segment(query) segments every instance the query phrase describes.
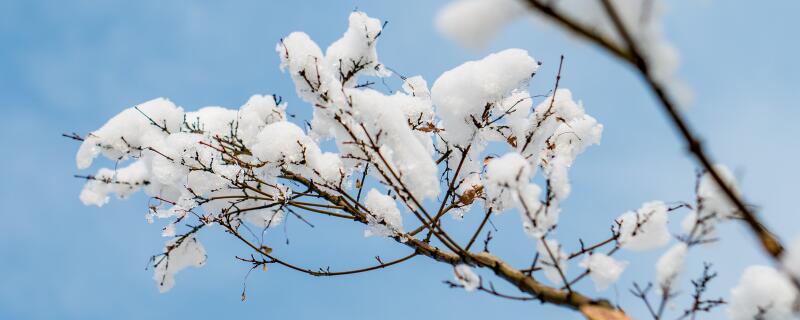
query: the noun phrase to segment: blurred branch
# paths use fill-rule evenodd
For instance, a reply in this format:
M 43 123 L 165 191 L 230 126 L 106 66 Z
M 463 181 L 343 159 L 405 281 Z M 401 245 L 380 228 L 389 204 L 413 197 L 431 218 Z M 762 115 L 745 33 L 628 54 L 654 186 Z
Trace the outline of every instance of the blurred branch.
M 621 38 L 625 47 L 621 47 L 598 33 L 593 29 L 556 10 L 549 1 L 537 0 L 526 0 L 530 8 L 552 19 L 566 29 L 601 47 L 621 60 L 633 66 L 656 97 L 660 104 L 662 109 L 666 112 L 671 123 L 678 131 L 688 150 L 705 171 L 707 171 L 726 196 L 736 207 L 751 231 L 758 238 L 763 251 L 770 255 L 776 263 L 780 264 L 783 246 L 777 237 L 760 221 L 755 212 L 748 208 L 743 199 L 733 191 L 731 187 L 725 182 L 708 155 L 696 133 L 689 127 L 688 123 L 680 113 L 676 104 L 668 94 L 664 85 L 658 81 L 651 72 L 651 67 L 642 54 L 638 45 L 621 19 L 617 11 L 609 0 L 602 0 L 603 7 L 614 25 Z M 800 281 L 794 276 L 793 281 L 796 287 L 800 288 Z

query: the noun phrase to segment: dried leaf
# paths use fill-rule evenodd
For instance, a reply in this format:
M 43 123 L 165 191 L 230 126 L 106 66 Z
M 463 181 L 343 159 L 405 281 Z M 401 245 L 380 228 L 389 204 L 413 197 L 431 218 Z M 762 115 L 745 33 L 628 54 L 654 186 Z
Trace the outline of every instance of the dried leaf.
M 481 185 L 475 185 L 470 189 L 463 193 L 459 198 L 459 202 L 465 205 L 467 205 L 472 204 L 477 197 L 481 195 L 483 190 L 483 186 Z
M 426 123 L 428 124 L 424 127 L 417 128 L 418 131 L 425 132 L 439 132 L 444 130 L 439 128 L 438 128 L 432 123 Z
M 506 140 L 508 144 L 515 148 L 517 147 L 517 137 L 515 136 L 511 136 Z

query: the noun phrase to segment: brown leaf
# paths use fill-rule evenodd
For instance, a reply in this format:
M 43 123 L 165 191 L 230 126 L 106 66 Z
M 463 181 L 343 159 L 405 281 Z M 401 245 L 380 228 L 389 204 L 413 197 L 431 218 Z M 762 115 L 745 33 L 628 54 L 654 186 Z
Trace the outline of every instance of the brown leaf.
M 483 186 L 481 185 L 476 185 L 462 194 L 459 198 L 459 202 L 465 205 L 468 205 L 473 203 L 476 197 L 477 198 L 481 194 L 483 190 Z
M 508 144 L 515 148 L 517 147 L 517 137 L 515 136 L 511 136 L 506 140 Z
M 426 123 L 428 124 L 424 127 L 420 127 L 415 130 L 417 130 L 423 132 L 438 132 L 443 131 L 442 129 L 438 128 L 432 123 Z

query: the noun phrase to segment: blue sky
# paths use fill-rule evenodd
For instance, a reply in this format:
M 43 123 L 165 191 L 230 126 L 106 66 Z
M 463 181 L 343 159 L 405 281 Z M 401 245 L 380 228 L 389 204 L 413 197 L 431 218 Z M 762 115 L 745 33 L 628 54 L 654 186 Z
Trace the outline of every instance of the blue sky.
M 113 202 L 100 209 L 81 206 L 78 196 L 82 182 L 73 178 L 75 143 L 59 137 L 62 132 L 90 132 L 125 107 L 163 95 L 190 110 L 209 105 L 237 107 L 254 94 L 279 94 L 289 102 L 289 112 L 307 118 L 310 108 L 296 98 L 289 77 L 279 71 L 274 47 L 279 38 L 299 29 L 306 32 L 323 47 L 340 36 L 354 7 L 390 22 L 379 43 L 381 61 L 405 75 L 422 74 L 431 84 L 438 74 L 467 60 L 509 47 L 522 47 L 545 64 L 530 88 L 536 94 L 551 89 L 559 54 L 567 56 L 562 82 L 605 127 L 603 142 L 579 158 L 572 172 L 574 192 L 566 204 L 557 238 L 574 248 L 577 235 L 587 240 L 604 238 L 610 220 L 648 200 L 691 200 L 695 167 L 636 75 L 595 48 L 575 41 L 554 30 L 525 20 L 512 24 L 486 50 L 467 51 L 442 38 L 433 28 L 433 17 L 442 1 L 318 1 L 269 3 L 265 1 L 39 1 L 7 0 L 0 2 L 0 124 L 3 177 L 0 187 L 0 319 L 147 319 L 229 317 L 391 319 L 422 317 L 573 319 L 576 313 L 536 303 L 519 303 L 448 288 L 440 282 L 451 278 L 451 268 L 419 257 L 398 268 L 342 278 L 314 278 L 275 267 L 248 277 L 248 302 L 239 301 L 247 267 L 232 258 L 248 252 L 220 232 L 207 232 L 199 236 L 210 254 L 206 267 L 180 272 L 175 289 L 160 295 L 145 266 L 149 256 L 161 250 L 160 226 L 145 223 L 146 197 Z M 750 202 L 758 206 L 767 224 L 786 240 L 799 233 L 800 217 L 796 212 L 800 126 L 800 59 L 798 2 L 694 1 L 672 0 L 664 31 L 682 52 L 681 76 L 694 90 L 695 100 L 686 113 L 711 147 L 711 153 L 735 171 Z M 371 264 L 375 255 L 388 259 L 406 254 L 408 250 L 383 239 L 362 239 L 362 226 L 316 219 L 313 230 L 294 220 L 270 236 L 277 253 L 304 265 L 343 269 Z M 746 265 L 765 262 L 745 228 L 731 223 L 722 229 L 724 242 L 690 253 L 688 275 L 696 274 L 703 260 L 714 262 L 721 274 L 714 292 L 724 295 Z M 493 243 L 493 252 L 518 265 L 528 263 L 535 245 L 522 235 L 517 214 L 509 213 L 494 219 L 502 234 Z M 620 255 L 634 262 L 617 286 L 602 294 L 636 313 L 643 309 L 627 292 L 631 282 L 651 280 L 658 251 L 640 256 Z M 591 291 L 588 281 L 581 289 Z

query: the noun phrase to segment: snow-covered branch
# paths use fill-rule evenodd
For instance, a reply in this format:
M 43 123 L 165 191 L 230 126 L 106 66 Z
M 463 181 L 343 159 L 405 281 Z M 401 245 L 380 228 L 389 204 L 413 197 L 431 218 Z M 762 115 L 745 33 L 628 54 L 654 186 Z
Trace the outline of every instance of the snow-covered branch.
M 664 247 L 674 238 L 668 227 L 670 212 L 689 208 L 678 241 L 659 259 L 657 280 L 663 307 L 675 291 L 684 258 L 690 248 L 714 241 L 715 226 L 724 220 L 743 219 L 761 236 L 766 248 L 780 257 L 780 245 L 742 201 L 731 175 L 724 168 L 713 166 L 660 83 L 671 76 L 669 70 L 647 64 L 659 54 L 648 47 L 664 45 L 657 30 L 626 35 L 629 15 L 614 18 L 615 8 L 606 1 L 612 27 L 595 29 L 545 2 L 532 0 L 527 4 L 637 66 L 653 89 L 707 172 L 699 178 L 695 202 L 671 207 L 661 201 L 650 201 L 607 222 L 611 235 L 586 245 L 579 234 L 570 239 L 555 239 L 562 214 L 561 204 L 568 200 L 572 189 L 568 172 L 583 151 L 599 143 L 604 129 L 569 89 L 561 87 L 563 56 L 550 93 L 542 98 L 531 96 L 528 86 L 542 64 L 523 49 L 507 49 L 460 65 L 442 74 L 430 86 L 421 76 L 401 77 L 403 90 L 387 93 L 369 87 L 375 79 L 392 77 L 391 69 L 379 60 L 377 45 L 386 24 L 361 12 L 350 13 L 348 29 L 324 51 L 304 32 L 292 32 L 276 44 L 281 69 L 289 75 L 299 97 L 314 110 L 306 127 L 293 123 L 287 115 L 287 104 L 276 95 L 255 95 L 237 109 L 206 107 L 191 112 L 162 97 L 128 108 L 85 137 L 73 133 L 65 136 L 82 143 L 75 158 L 79 169 L 89 169 L 100 155 L 114 163 L 113 168 L 99 168 L 95 173 L 76 176 L 87 181 L 79 198 L 87 205 L 104 206 L 113 194 L 123 199 L 140 190 L 151 197 L 146 221 L 167 220 L 160 234 L 168 239 L 162 252 L 152 258 L 157 285 L 165 292 L 175 284 L 175 273 L 190 266 L 201 267 L 206 260 L 206 251 L 198 239 L 205 232 L 223 231 L 242 243 L 252 254 L 237 258 L 254 269 L 277 265 L 313 276 L 351 275 L 396 266 L 419 255 L 453 266 L 456 282 L 447 282 L 450 286 L 520 301 L 536 300 L 574 309 L 590 319 L 629 319 L 616 304 L 575 289 L 581 280 L 590 279 L 599 293 L 616 283 L 630 262 L 617 260 L 612 256 L 622 250 L 641 251 Z M 397 259 L 346 271 L 331 271 L 330 267 L 301 266 L 277 255 L 264 241 L 264 236 L 290 216 L 313 226 L 315 219 L 338 219 L 364 225 L 364 237 L 384 237 L 412 250 Z M 515 210 L 521 215 L 521 230 L 533 240 L 528 249 L 534 259 L 529 265 L 517 268 L 489 251 L 491 217 Z M 716 303 L 700 297 L 711 277 L 708 272 L 696 284 L 695 304 L 686 311 L 693 316 Z M 480 214 L 480 224 L 471 227 L 467 238 L 448 232 L 466 214 Z M 484 269 L 518 289 L 519 293 L 505 293 L 472 270 Z M 467 7 L 442 18 L 444 27 L 461 12 L 474 12 L 477 7 Z M 647 302 L 649 287 L 638 287 L 635 293 Z M 492 18 L 499 21 L 519 11 L 503 11 Z M 482 252 L 473 248 L 482 234 L 486 234 Z M 493 1 L 511 7 L 521 5 L 515 0 Z M 570 273 L 570 264 L 577 264 L 583 271 Z M 581 244 L 571 252 L 564 243 Z M 636 47 L 645 42 L 648 49 Z

